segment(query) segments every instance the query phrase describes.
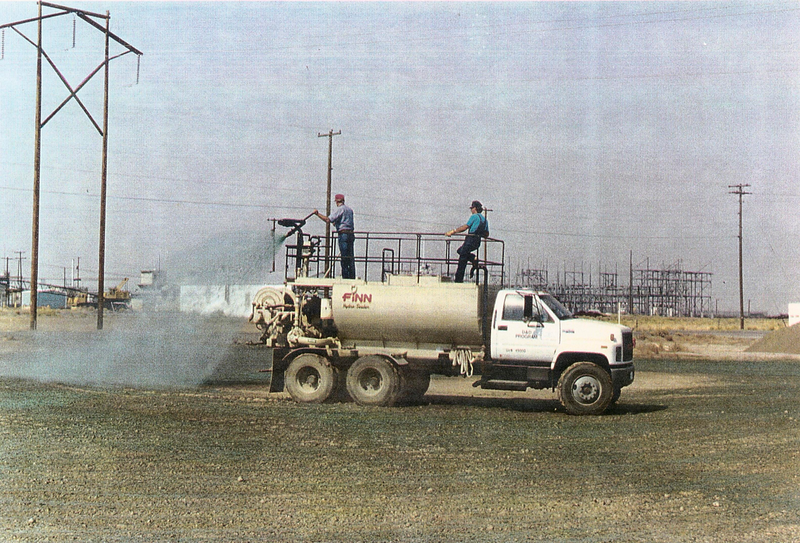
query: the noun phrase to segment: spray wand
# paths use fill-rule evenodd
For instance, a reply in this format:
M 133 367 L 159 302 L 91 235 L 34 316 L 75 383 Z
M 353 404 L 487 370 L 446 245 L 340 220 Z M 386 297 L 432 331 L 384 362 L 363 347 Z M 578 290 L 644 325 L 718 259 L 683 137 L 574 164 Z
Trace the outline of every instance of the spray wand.
M 287 218 L 278 220 L 278 224 L 282 226 L 292 228 L 289 232 L 285 234 L 285 238 L 287 238 L 297 231 L 300 231 L 310 217 L 314 215 L 313 211 L 312 213 L 302 219 L 291 219 Z

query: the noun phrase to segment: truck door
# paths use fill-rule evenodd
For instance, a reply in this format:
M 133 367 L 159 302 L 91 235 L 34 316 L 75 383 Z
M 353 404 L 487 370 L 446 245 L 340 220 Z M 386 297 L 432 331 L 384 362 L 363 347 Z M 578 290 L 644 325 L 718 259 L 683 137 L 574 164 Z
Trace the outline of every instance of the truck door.
M 492 331 L 491 348 L 493 358 L 501 360 L 512 360 L 538 362 L 551 362 L 558 345 L 559 341 L 559 325 L 542 306 L 538 298 L 533 297 L 533 318 L 529 320 L 524 319 L 524 296 L 518 293 L 511 292 L 506 294 L 502 302 L 502 307 L 497 308 Z

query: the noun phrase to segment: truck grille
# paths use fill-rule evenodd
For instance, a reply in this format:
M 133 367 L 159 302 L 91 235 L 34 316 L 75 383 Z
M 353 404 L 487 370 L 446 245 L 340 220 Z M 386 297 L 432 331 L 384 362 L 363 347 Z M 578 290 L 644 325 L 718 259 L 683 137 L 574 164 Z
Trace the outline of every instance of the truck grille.
M 632 332 L 623 332 L 623 346 L 621 356 L 621 361 L 629 361 L 633 360 L 634 341 Z

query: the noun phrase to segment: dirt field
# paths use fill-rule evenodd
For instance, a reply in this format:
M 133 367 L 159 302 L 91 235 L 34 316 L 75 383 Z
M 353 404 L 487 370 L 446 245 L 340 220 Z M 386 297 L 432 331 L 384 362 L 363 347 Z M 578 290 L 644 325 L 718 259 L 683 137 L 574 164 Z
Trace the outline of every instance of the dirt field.
M 218 360 L 215 348 L 247 337 L 246 326 L 228 321 L 143 322 L 140 317 L 108 315 L 104 332 L 92 331 L 93 317 L 44 315 L 36 333 L 26 331 L 26 316 L 0 316 L 0 541 L 159 541 L 458 542 L 465 541 L 654 542 L 725 541 L 800 542 L 800 356 L 745 352 L 769 335 L 658 330 L 637 332 L 638 349 L 636 381 L 608 414 L 600 417 L 568 417 L 550 392 L 509 393 L 474 389 L 468 379 L 434 379 L 423 405 L 392 408 L 363 408 L 351 403 L 300 406 L 281 395 L 269 395 L 260 383 L 204 383 Z

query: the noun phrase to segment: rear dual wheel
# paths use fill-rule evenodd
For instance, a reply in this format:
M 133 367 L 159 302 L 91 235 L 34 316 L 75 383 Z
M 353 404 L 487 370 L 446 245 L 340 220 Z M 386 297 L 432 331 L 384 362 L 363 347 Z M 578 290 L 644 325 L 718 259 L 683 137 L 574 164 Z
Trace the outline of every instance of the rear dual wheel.
M 358 358 L 347 371 L 346 380 L 347 391 L 354 401 L 360 405 L 375 406 L 392 406 L 401 398 L 402 386 L 400 374 L 396 365 L 384 357 L 371 355 Z
M 422 371 L 406 370 L 402 374 L 402 400 L 411 403 L 419 402 L 427 391 L 430 385 L 430 373 Z
M 285 373 L 285 386 L 287 391 L 295 401 L 303 403 L 320 403 L 330 400 L 346 400 L 348 395 L 359 405 L 374 406 L 391 406 L 401 401 L 419 401 L 428 389 L 430 382 L 430 373 L 401 369 L 390 359 L 375 355 L 365 356 L 356 360 L 348 370 L 345 377 L 323 356 L 311 353 L 304 353 L 295 358 L 289 365 Z

